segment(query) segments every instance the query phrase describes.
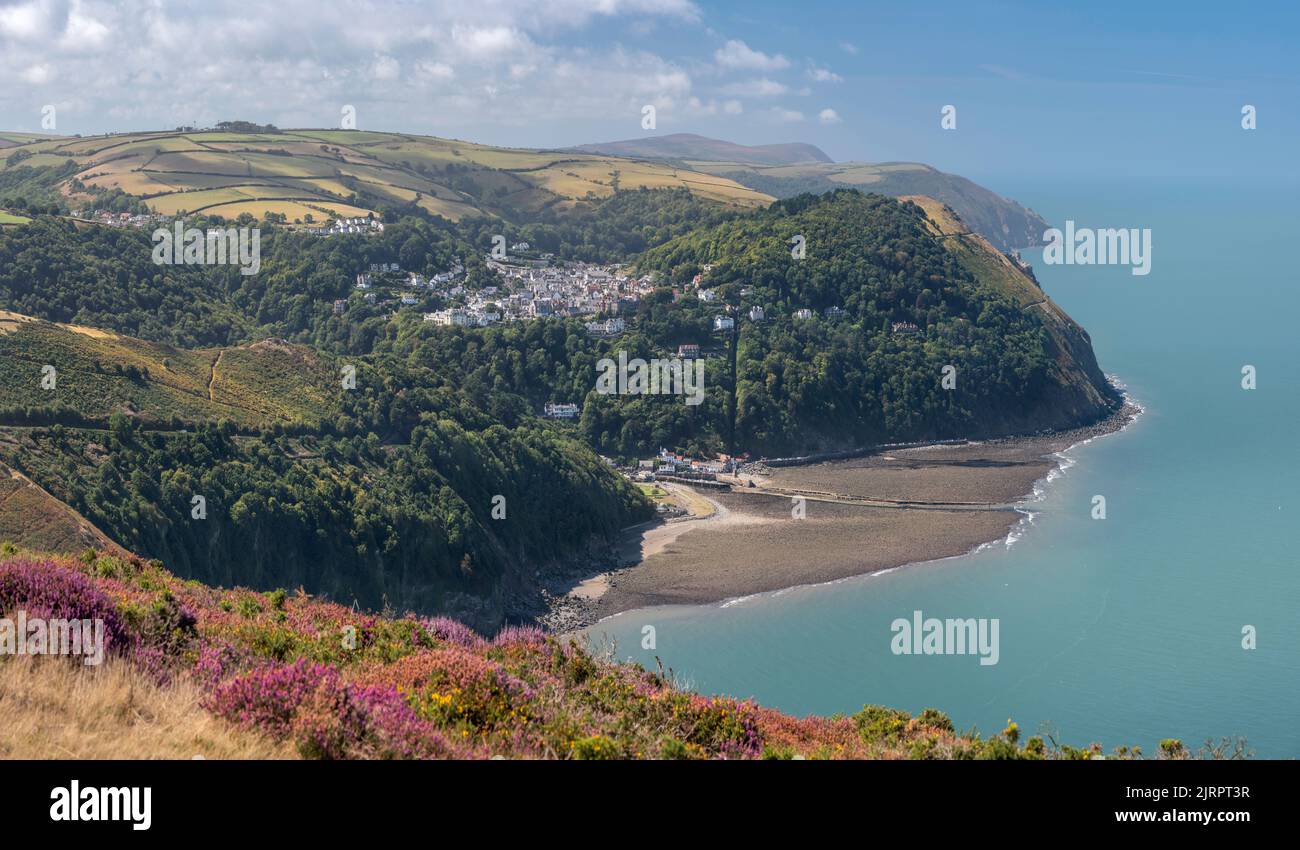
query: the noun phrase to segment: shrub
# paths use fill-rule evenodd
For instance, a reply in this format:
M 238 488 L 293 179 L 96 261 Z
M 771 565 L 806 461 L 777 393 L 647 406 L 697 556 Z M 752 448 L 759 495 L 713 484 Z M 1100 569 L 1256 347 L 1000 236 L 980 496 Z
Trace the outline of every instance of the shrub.
M 53 619 L 99 620 L 103 622 L 105 650 L 124 651 L 134 644 L 135 638 L 111 598 L 97 587 L 91 579 L 77 571 L 59 566 L 49 561 L 14 560 L 0 563 L 0 612 L 9 613 L 24 610 L 29 617 Z

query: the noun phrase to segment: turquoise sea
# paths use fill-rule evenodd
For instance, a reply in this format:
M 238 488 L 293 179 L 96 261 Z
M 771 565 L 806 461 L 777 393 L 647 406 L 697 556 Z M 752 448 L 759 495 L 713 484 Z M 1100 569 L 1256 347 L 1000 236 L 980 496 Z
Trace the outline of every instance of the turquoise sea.
M 1295 247 L 1300 238 L 1296 186 L 1177 180 L 1070 183 L 989 180 L 985 183 L 1035 209 L 1056 226 L 1151 228 L 1152 268 L 1144 278 L 1118 266 L 1045 266 L 1039 252 L 1024 252 L 1047 292 L 1090 332 L 1103 371 L 1117 376 L 1146 411 L 1129 429 L 1066 451 L 1066 470 L 1025 506 L 1033 515 L 1013 537 L 965 556 L 822 586 L 800 588 L 718 605 L 635 610 L 598 624 L 588 634 L 617 641 L 617 655 L 653 666 L 655 655 L 699 691 L 749 697 L 793 713 L 849 713 L 870 702 L 907 709 L 940 708 L 960 727 L 995 733 L 1012 717 L 1026 734 L 1049 730 L 1062 743 L 1137 744 L 1150 754 L 1162 738 L 1177 737 L 1192 747 L 1225 736 L 1244 736 L 1259 757 L 1300 757 L 1300 441 L 1300 282 Z M 919 610 L 927 617 L 998 618 L 1001 657 L 995 666 L 981 666 L 975 656 L 902 656 L 890 652 L 891 622 Z M 1245 364 L 1257 367 L 1257 390 L 1241 389 L 1241 371 Z M 641 650 L 642 626 L 655 625 L 657 648 Z M 1091 518 L 1093 495 L 1107 498 L 1107 519 Z M 1244 626 L 1256 629 L 1257 649 L 1242 649 Z

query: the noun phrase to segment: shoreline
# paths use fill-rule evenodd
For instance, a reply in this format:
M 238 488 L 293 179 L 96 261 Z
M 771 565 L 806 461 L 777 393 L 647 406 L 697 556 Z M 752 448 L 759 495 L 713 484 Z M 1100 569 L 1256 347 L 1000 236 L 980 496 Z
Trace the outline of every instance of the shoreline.
M 1123 404 L 1094 424 L 1047 434 L 888 447 L 847 459 L 816 460 L 719 478 L 733 485 L 731 491 L 707 492 L 676 484 L 661 484 L 690 515 L 629 528 L 615 548 L 614 568 L 594 569 L 545 593 L 547 610 L 536 621 L 554 634 L 572 634 L 625 611 L 664 605 L 732 604 L 744 598 L 805 586 L 819 585 L 965 555 L 1003 541 L 1018 540 L 1033 516 L 1027 505 L 1042 498 L 1048 485 L 1072 465 L 1063 453 L 1100 437 L 1125 430 L 1144 410 L 1123 393 Z M 795 516 L 801 498 L 803 516 Z

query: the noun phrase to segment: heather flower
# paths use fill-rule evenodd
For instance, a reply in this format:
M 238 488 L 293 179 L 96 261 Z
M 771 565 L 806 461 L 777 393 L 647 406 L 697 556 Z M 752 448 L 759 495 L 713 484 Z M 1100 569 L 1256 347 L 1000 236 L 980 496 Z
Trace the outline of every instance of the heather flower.
M 99 620 L 103 621 L 105 650 L 123 651 L 136 642 L 113 600 L 98 587 L 94 581 L 78 571 L 61 566 L 51 561 L 12 560 L 0 564 L 0 613 L 8 614 L 22 609 L 32 618 L 80 620 Z
M 215 713 L 243 727 L 260 729 L 278 737 L 292 739 L 305 757 L 329 759 L 358 758 L 444 758 L 462 755 L 429 723 L 418 716 L 395 689 L 379 686 L 363 687 L 344 682 L 334 667 L 300 660 L 294 664 L 272 666 L 247 673 L 217 687 L 209 704 Z
M 460 622 L 446 617 L 437 617 L 426 620 L 423 625 L 436 639 L 462 647 L 472 649 L 482 646 L 484 641 L 480 636 L 467 626 Z
M 197 682 L 212 689 L 245 663 L 243 655 L 227 642 L 204 642 L 200 644 L 195 664 L 192 673 Z
M 547 635 L 545 631 L 535 626 L 522 626 L 510 625 L 502 629 L 495 637 L 492 643 L 497 647 L 508 647 L 518 645 L 534 647 L 541 647 L 545 645 L 547 640 Z

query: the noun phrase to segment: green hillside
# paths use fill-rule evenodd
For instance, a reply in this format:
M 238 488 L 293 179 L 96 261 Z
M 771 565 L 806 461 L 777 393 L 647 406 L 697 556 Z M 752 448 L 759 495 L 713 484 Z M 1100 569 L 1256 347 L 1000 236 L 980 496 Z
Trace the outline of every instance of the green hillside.
M 315 424 L 338 416 L 340 385 L 333 366 L 308 348 L 270 341 L 228 348 L 188 350 L 87 327 L 46 322 L 13 313 L 0 312 L 0 419 L 29 421 L 45 415 L 54 420 L 106 423 L 114 413 L 121 413 L 152 426 L 226 420 L 238 427 L 253 429 L 280 424 Z M 52 380 L 42 386 L 43 368 L 53 366 Z
M 30 185 L 41 173 L 52 172 L 50 183 L 72 209 L 100 207 L 104 198 L 119 193 L 142 202 L 150 211 L 164 215 L 197 214 L 234 219 L 246 213 L 259 220 L 269 213 L 292 223 L 323 222 L 331 218 L 365 216 L 387 209 L 415 208 L 452 220 L 483 214 L 513 219 L 534 216 L 546 210 L 568 210 L 611 195 L 619 188 L 685 188 L 701 198 L 743 208 L 765 205 L 771 198 L 725 178 L 668 164 L 633 161 L 599 155 L 494 147 L 453 140 L 404 134 L 333 130 L 278 130 L 274 132 L 217 131 L 133 133 L 81 138 L 23 139 L 15 136 L 0 158 L 0 197 L 10 185 Z
M 1020 269 L 978 236 L 952 238 L 944 233 L 970 233 L 951 212 L 927 200 L 936 222 L 916 203 L 841 190 L 819 197 L 805 195 L 779 202 L 765 211 L 694 232 L 647 251 L 639 263 L 684 284 L 697 275 L 740 320 L 735 391 L 735 447 L 769 452 L 918 439 L 1017 433 L 1096 420 L 1110 409 L 1114 396 L 1097 367 L 1088 338 Z M 951 392 L 940 385 L 941 369 L 954 366 L 959 379 Z M 797 235 L 806 241 L 806 258 L 791 257 L 791 242 Z M 744 320 L 752 306 L 765 310 L 762 321 Z M 813 314 L 806 320 L 796 316 L 804 308 Z

